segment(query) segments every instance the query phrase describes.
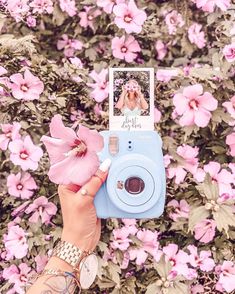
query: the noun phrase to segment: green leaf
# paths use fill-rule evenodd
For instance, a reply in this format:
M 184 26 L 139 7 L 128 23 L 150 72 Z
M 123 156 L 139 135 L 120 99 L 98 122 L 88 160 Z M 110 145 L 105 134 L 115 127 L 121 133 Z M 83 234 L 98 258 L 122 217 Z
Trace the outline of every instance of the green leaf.
M 112 262 L 108 262 L 108 271 L 113 282 L 114 281 L 116 283 L 116 287 L 120 288 L 120 275 L 121 271 L 120 267 Z
M 172 265 L 168 262 L 166 262 L 163 256 L 162 256 L 159 262 L 154 264 L 154 267 L 157 271 L 160 276 L 164 278 L 168 278 L 167 277 L 172 267 Z
M 225 230 L 226 234 L 228 234 L 229 226 L 231 226 L 235 227 L 235 217 L 232 206 L 225 205 L 221 205 L 218 211 L 214 211 L 212 212 L 214 219 L 216 223 L 217 229 L 220 231 Z
M 154 284 L 151 284 L 147 286 L 147 290 L 146 290 L 145 294 L 153 294 L 160 293 L 161 289 L 160 287 L 155 284 L 157 283 L 152 283 Z
M 201 207 L 198 207 L 190 209 L 189 218 L 189 231 L 193 231 L 194 228 L 197 223 L 205 219 L 209 216 L 209 211 L 205 209 L 205 207 L 203 206 L 199 206 Z
M 212 183 L 211 177 L 208 172 L 206 175 L 203 183 L 198 185 L 196 188 L 201 194 L 205 195 L 208 200 L 217 200 L 219 196 L 219 188 L 217 183 L 216 182 Z

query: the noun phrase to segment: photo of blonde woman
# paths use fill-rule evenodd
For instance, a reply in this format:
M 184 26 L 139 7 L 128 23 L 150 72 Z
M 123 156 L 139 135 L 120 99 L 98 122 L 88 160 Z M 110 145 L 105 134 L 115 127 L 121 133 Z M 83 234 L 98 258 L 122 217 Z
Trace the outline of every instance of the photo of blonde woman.
M 122 114 L 126 116 L 141 115 L 141 113 L 149 108 L 149 107 L 148 103 L 144 97 L 143 93 L 141 92 L 141 88 L 137 81 L 134 79 L 130 79 L 130 80 L 125 83 L 127 84 L 122 85 L 122 91 L 120 96 L 117 102 L 114 107 L 120 110 Z

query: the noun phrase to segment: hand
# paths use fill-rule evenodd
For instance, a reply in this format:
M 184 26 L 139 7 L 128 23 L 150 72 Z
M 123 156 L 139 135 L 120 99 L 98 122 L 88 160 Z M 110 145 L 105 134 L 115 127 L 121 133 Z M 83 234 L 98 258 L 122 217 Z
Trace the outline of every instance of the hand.
M 84 186 L 80 187 L 76 185 L 72 184 L 67 186 L 61 185 L 58 186 L 58 192 L 60 200 L 63 220 L 63 229 L 61 239 L 69 242 L 77 246 L 82 250 L 93 251 L 99 241 L 101 232 L 101 220 L 97 219 L 96 210 L 94 204 L 94 199 L 95 195 L 107 177 L 108 171 L 107 171 L 111 163 L 110 159 L 106 159 L 101 165 L 99 169 L 96 173 L 99 177 L 94 175 Z M 82 195 L 81 191 L 87 191 L 87 195 Z

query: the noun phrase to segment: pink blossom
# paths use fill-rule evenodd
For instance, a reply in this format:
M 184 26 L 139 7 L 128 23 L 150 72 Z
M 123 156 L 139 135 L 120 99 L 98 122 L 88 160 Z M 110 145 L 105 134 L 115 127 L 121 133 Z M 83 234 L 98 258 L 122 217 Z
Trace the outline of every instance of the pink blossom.
M 172 208 L 172 212 L 169 213 L 169 217 L 175 221 L 176 221 L 180 218 L 184 218 L 188 219 L 190 208 L 186 200 L 182 199 L 179 203 L 177 200 L 173 199 L 167 204 L 167 208 L 168 207 Z
M 0 135 L 0 149 L 5 150 L 3 151 L 7 150 L 8 145 L 11 140 L 20 139 L 21 137 L 21 136 L 19 132 L 21 128 L 21 124 L 17 122 L 13 122 L 13 124 L 0 124 L 1 128 L 3 133 L 1 134 Z
M 231 101 L 227 101 L 222 104 L 226 109 L 229 114 L 230 114 L 233 119 L 235 119 L 235 95 L 229 100 Z
M 198 165 L 198 157 L 197 159 L 199 148 L 197 147 L 191 147 L 190 145 L 184 144 L 182 146 L 178 146 L 177 149 L 177 154 L 183 158 L 183 160 L 181 163 L 183 167 L 187 170 L 192 173 L 196 172 Z
M 225 46 L 223 50 L 223 54 L 228 62 L 234 62 L 235 60 L 235 42 L 231 44 Z
M 57 49 L 60 50 L 64 49 L 64 54 L 66 57 L 70 57 L 74 56 L 75 51 L 80 50 L 82 49 L 83 45 L 84 44 L 80 41 L 75 39 L 70 39 L 67 34 L 63 34 L 61 40 L 58 40 L 57 45 Z
M 127 230 L 128 230 L 129 234 L 135 235 L 138 230 L 136 226 L 136 220 L 134 219 L 122 219 L 123 223 L 124 223 Z
M 218 283 L 223 288 L 222 291 L 220 292 L 224 292 L 223 290 L 224 290 L 228 293 L 229 293 L 235 290 L 235 266 L 233 262 L 231 261 L 223 261 L 223 263 L 220 267 L 219 273 L 220 271 Z
M 226 140 L 226 144 L 229 145 L 230 149 L 230 154 L 233 156 L 235 156 L 235 132 L 232 133 L 228 135 L 227 134 Z
M 215 233 L 216 224 L 214 220 L 210 219 L 206 219 L 196 224 L 195 228 L 194 226 L 195 238 L 196 240 L 200 240 L 200 242 L 204 243 L 208 243 L 214 239 Z
M 35 257 L 36 265 L 36 269 L 37 273 L 38 273 L 42 272 L 46 265 L 48 261 L 48 257 L 45 255 L 38 255 Z
M 35 181 L 30 174 L 26 172 L 22 174 L 20 172 L 15 175 L 16 174 L 11 174 L 7 177 L 7 181 L 8 193 L 13 196 L 16 197 L 20 197 L 23 199 L 27 199 L 31 198 L 34 193 L 33 189 L 34 190 L 38 188 L 36 183 Z
M 129 230 L 125 227 L 121 227 L 123 228 L 114 229 L 113 232 L 114 239 L 111 243 L 111 247 L 114 249 L 120 249 L 121 251 L 125 251 L 129 247 L 131 242 L 133 242 L 128 238 L 129 234 Z
M 95 30 L 93 21 L 94 23 L 95 18 L 101 14 L 101 11 L 99 9 L 95 9 L 95 11 L 92 6 L 84 6 L 85 11 L 82 11 L 78 13 L 79 17 L 81 18 L 79 23 L 81 27 L 88 28 L 86 27 L 90 27 L 93 31 Z
M 133 62 L 134 60 L 137 56 L 136 52 L 140 52 L 142 50 L 141 49 L 138 42 L 137 41 L 133 36 L 127 36 L 129 37 L 122 36 L 121 38 L 117 37 L 114 37 L 112 40 L 112 44 L 113 56 L 120 59 L 123 59 L 128 62 Z
M 74 0 L 59 0 L 59 5 L 62 11 L 65 12 L 71 17 L 75 16 L 77 12 L 76 3 Z
M 53 2 L 50 0 L 32 0 L 34 1 L 30 2 L 29 6 L 33 8 L 32 12 L 36 14 L 37 13 L 41 14 L 46 13 L 51 14 L 53 11 Z
M 155 48 L 157 52 L 157 59 L 159 60 L 163 60 L 167 53 L 167 47 L 161 40 L 157 40 L 155 44 Z
M 28 246 L 26 238 L 26 234 L 24 230 L 18 225 L 13 225 L 8 228 L 8 233 L 3 235 L 3 239 L 4 243 L 7 253 L 7 259 L 11 259 L 14 257 L 20 259 L 26 256 L 28 251 Z
M 109 14 L 111 14 L 113 9 L 114 4 L 125 3 L 125 0 L 97 0 L 96 2 L 97 6 L 102 7 L 105 12 Z
M 173 99 L 173 103 L 175 107 L 177 114 L 181 116 L 178 123 L 182 126 L 189 126 L 195 124 L 200 127 L 206 127 L 211 119 L 211 112 L 217 108 L 218 102 L 209 92 L 203 92 L 203 88 L 201 84 L 197 84 L 188 86 L 183 89 L 183 93 L 178 93 L 174 95 Z
M 114 6 L 113 11 L 115 15 L 115 17 L 114 21 L 116 25 L 120 28 L 126 29 L 124 30 L 129 34 L 133 32 L 136 33 L 140 33 L 142 29 L 142 26 L 147 18 L 147 15 L 144 10 L 138 9 L 134 0 L 129 0 L 128 4 L 124 3 L 120 3 Z
M 232 173 L 225 169 L 221 169 L 221 165 L 218 162 L 210 161 L 208 164 L 204 165 L 204 171 L 207 173 L 209 173 L 212 179 L 212 182 L 218 183 L 220 196 L 221 195 L 224 193 L 232 193 L 232 189 L 231 185 L 233 182 L 233 178 Z
M 50 135 L 53 137 L 42 136 L 41 140 L 45 145 L 49 154 L 51 166 L 48 175 L 51 181 L 58 184 L 65 184 L 73 183 L 78 185 L 82 185 L 89 180 L 91 176 L 95 173 L 99 166 L 99 160 L 96 152 L 100 151 L 103 147 L 103 137 L 95 130 L 90 130 L 80 124 L 79 129 L 76 133 L 73 129 L 64 126 L 61 115 L 57 114 L 52 119 L 50 125 Z
M 34 200 L 32 204 L 29 205 L 25 211 L 26 214 L 29 214 L 33 212 L 33 213 L 29 219 L 29 221 L 33 223 L 37 223 L 39 219 L 39 217 L 41 217 L 42 225 L 43 223 L 47 224 L 49 223 L 53 215 L 54 216 L 56 214 L 57 210 L 57 208 L 55 204 L 51 202 L 48 202 L 48 199 L 44 196 L 40 196 L 40 197 Z
M 201 48 L 205 47 L 206 43 L 205 37 L 205 33 L 201 31 L 203 25 L 195 23 L 191 25 L 188 30 L 188 37 L 191 43 L 196 45 L 197 47 L 201 49 Z
M 191 287 L 191 294 L 194 294 L 205 293 L 204 288 L 203 286 L 198 284 L 199 285 L 195 285 Z
M 28 201 L 30 200 L 26 201 L 22 204 L 14 209 L 11 213 L 11 216 L 19 216 L 19 215 L 24 213 L 26 207 L 29 205 L 30 201 Z
M 10 86 L 12 91 L 12 95 L 17 99 L 22 99 L 26 101 L 37 99 L 39 99 L 40 94 L 43 92 L 44 88 L 43 82 L 37 77 L 32 74 L 27 68 L 24 73 L 24 77 L 23 75 L 19 73 L 11 75 L 10 78 L 11 82 Z
M 143 244 L 142 245 L 144 250 L 149 253 L 154 257 L 156 261 L 159 261 L 160 257 L 160 254 L 158 250 L 159 246 L 158 238 L 159 234 L 159 233 L 155 231 L 153 232 L 147 229 L 142 229 L 137 232 L 137 238 L 143 242 Z
M 226 11 L 229 7 L 231 3 L 230 0 L 191 0 L 195 3 L 196 3 L 197 8 L 202 8 L 203 11 L 210 12 L 214 12 L 214 10 L 216 7 L 216 6 L 220 8 L 222 11 Z
M 69 58 L 69 59 L 71 63 L 72 64 L 78 68 L 80 68 L 80 69 L 84 67 L 84 65 L 80 58 L 76 57 L 73 57 Z
M 167 176 L 170 180 L 171 179 L 175 177 L 175 182 L 176 184 L 180 184 L 184 180 L 186 175 L 187 175 L 187 173 L 182 166 L 175 166 L 177 167 L 172 166 L 174 167 L 169 167 L 167 170 Z
M 94 89 L 91 93 L 92 98 L 95 99 L 96 102 L 101 102 L 108 97 L 109 91 L 108 87 L 109 83 L 108 84 L 107 78 L 108 70 L 104 68 L 99 72 L 101 73 L 97 73 L 94 69 L 89 75 L 95 82 L 96 83 L 87 83 L 88 86 L 93 88 Z
M 195 270 L 189 268 L 187 264 L 189 262 L 189 258 L 188 254 L 183 251 L 184 250 L 179 250 L 178 245 L 172 243 L 162 248 L 164 249 L 162 250 L 165 255 L 165 260 L 169 262 L 172 266 L 171 272 L 175 272 L 180 275 L 180 274 L 184 276 L 188 279 L 192 279 L 196 277 L 196 273 Z
M 10 156 L 10 160 L 16 165 L 19 165 L 24 171 L 30 169 L 35 171 L 38 167 L 38 163 L 40 159 L 43 155 L 43 153 L 42 149 L 38 146 L 34 145 L 29 135 L 26 135 L 24 139 L 16 139 L 13 141 L 9 143 L 9 149 L 11 152 Z
M 29 15 L 26 20 L 28 27 L 36 27 L 36 26 L 37 22 L 36 24 L 36 19 L 30 15 Z
M 135 262 L 137 265 L 141 265 L 145 262 L 148 257 L 148 253 L 143 249 L 145 248 L 132 248 L 128 250 L 129 258 L 131 260 L 135 260 Z
M 154 110 L 154 123 L 158 123 L 161 119 L 161 115 L 162 115 L 160 111 L 155 107 Z
M 172 78 L 173 77 L 175 77 L 179 75 L 179 74 L 177 69 L 159 69 L 158 71 L 157 69 L 156 75 L 156 79 L 159 81 L 165 82 L 165 83 L 169 82 Z
M 14 290 L 13 294 L 14 293 L 24 294 L 25 293 L 24 289 L 26 281 L 27 282 L 30 271 L 31 273 L 31 268 L 25 263 L 21 263 L 18 267 L 14 264 L 13 264 L 8 268 L 4 268 L 3 273 L 3 278 L 9 282 L 10 284 L 14 284 L 13 290 Z
M 180 27 L 181 28 L 185 23 L 183 19 L 182 20 L 182 15 L 175 10 L 173 10 L 165 16 L 165 21 L 168 28 L 169 34 L 176 34 L 177 28 L 178 27 Z
M 190 253 L 189 257 L 189 261 L 192 266 L 196 268 L 197 267 L 199 267 L 202 271 L 206 271 L 207 272 L 212 271 L 215 265 L 215 264 L 214 260 L 209 256 L 211 256 L 211 252 L 208 250 L 209 251 L 202 250 L 199 255 L 196 247 L 193 245 L 188 245 L 187 247 Z
M 7 1 L 7 5 L 6 7 L 11 16 L 18 22 L 22 20 L 24 16 L 28 13 L 30 8 L 28 5 L 28 0 L 10 0 L 12 1 Z

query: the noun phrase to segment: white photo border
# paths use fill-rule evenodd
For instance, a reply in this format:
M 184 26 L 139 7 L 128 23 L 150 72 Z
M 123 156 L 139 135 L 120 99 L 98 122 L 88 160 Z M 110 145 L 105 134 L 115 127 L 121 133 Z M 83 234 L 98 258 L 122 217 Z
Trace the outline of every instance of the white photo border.
M 109 68 L 109 129 L 112 130 L 124 130 L 122 126 L 125 119 L 127 119 L 123 116 L 114 116 L 114 72 L 118 72 L 123 71 L 128 72 L 133 71 L 131 72 L 142 71 L 149 72 L 149 78 L 150 76 L 149 85 L 149 115 L 147 116 L 138 116 L 139 123 L 141 124 L 141 128 L 139 129 L 130 127 L 125 130 L 137 130 L 139 131 L 154 130 L 154 68 L 152 67 L 117 67 L 115 68 Z

